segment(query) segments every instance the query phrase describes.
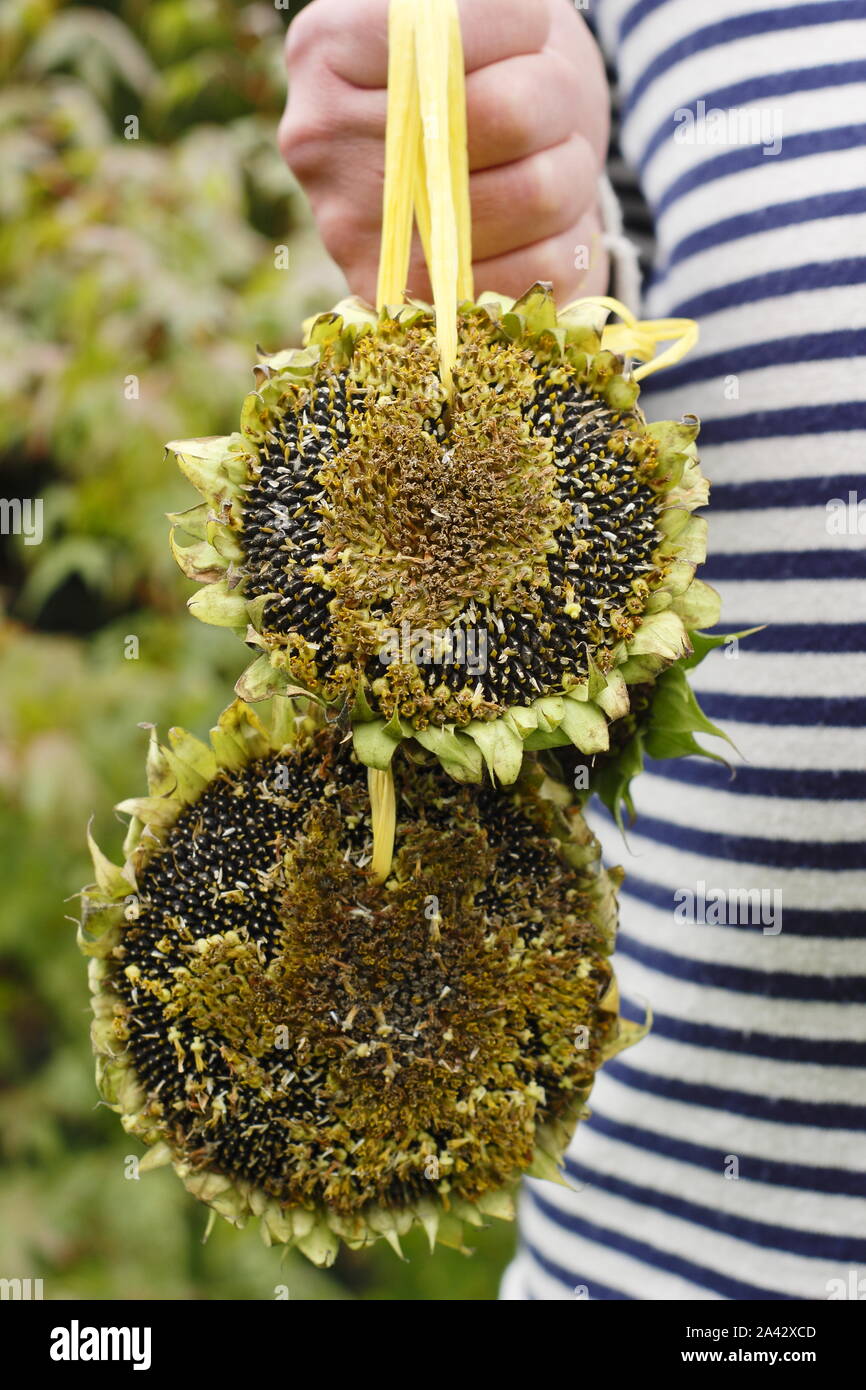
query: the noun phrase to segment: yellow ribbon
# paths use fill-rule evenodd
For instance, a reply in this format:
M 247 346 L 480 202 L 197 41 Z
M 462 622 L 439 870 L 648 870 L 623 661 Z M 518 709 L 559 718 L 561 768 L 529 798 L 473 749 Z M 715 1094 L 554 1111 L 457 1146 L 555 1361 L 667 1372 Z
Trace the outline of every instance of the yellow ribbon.
M 681 360 L 698 341 L 699 329 L 696 322 L 689 319 L 639 320 L 620 300 L 607 296 L 592 296 L 575 301 L 560 312 L 564 315 L 578 307 L 591 306 L 605 309 L 618 315 L 624 322 L 616 324 L 607 324 L 602 331 L 602 347 L 619 355 L 637 358 L 643 364 L 632 372 L 634 379 L 640 380 Z M 658 345 L 667 342 L 671 345 L 656 356 Z
M 450 394 L 457 353 L 457 308 L 460 301 L 474 298 L 472 256 L 464 54 L 456 0 L 391 0 L 389 15 L 389 70 L 382 242 L 377 293 L 377 307 L 403 304 L 409 273 L 413 225 L 416 218 L 431 281 L 442 382 Z

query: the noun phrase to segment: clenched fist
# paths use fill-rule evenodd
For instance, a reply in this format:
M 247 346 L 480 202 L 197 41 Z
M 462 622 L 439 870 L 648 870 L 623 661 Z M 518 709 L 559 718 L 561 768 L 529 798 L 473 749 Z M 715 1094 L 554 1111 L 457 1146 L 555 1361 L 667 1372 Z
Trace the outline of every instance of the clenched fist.
M 607 260 L 601 245 L 598 182 L 606 157 L 610 104 L 602 61 L 590 33 L 569 0 L 460 0 L 466 70 L 476 293 L 488 289 L 518 296 L 537 279 L 552 281 L 560 303 L 578 294 L 604 293 L 607 282 Z M 352 291 L 371 301 L 375 299 L 383 187 L 386 110 L 388 0 L 314 0 L 289 27 L 286 49 L 290 96 L 280 129 L 280 145 L 287 162 L 307 192 L 326 248 L 343 270 Z M 409 289 L 429 299 L 429 283 L 416 237 Z M 590 248 L 590 270 L 575 267 L 585 263 L 577 248 Z

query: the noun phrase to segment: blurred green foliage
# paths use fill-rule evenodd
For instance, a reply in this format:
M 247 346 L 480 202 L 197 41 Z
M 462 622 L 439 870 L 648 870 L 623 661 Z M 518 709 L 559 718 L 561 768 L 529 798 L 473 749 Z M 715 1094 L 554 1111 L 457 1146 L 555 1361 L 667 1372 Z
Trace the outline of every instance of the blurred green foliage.
M 402 1266 L 388 1249 L 342 1258 L 328 1274 L 263 1247 L 254 1231 L 239 1233 L 220 1223 L 204 1246 L 205 1213 L 165 1170 L 128 1180 L 123 1158 L 140 1150 L 96 1098 L 89 1044 L 85 971 L 74 942 L 75 893 L 91 875 L 83 843 L 88 818 L 106 851 L 118 855 L 123 832 L 110 807 L 143 787 L 144 723 L 208 730 L 245 662 L 233 637 L 193 622 L 183 607 L 193 587 L 178 574 L 168 552 L 166 514 L 196 500 L 162 453 L 167 439 L 233 429 L 257 344 L 272 350 L 298 341 L 302 318 L 340 297 L 342 281 L 323 255 L 296 185 L 279 157 L 274 136 L 284 97 L 281 37 L 295 7 L 233 0 L 121 0 L 97 7 L 52 0 L 4 0 L 0 25 L 0 496 L 44 500 L 44 540 L 28 546 L 22 536 L 0 536 L 0 796 L 0 1277 L 43 1277 L 47 1299 L 272 1299 L 283 1285 L 292 1299 L 490 1299 L 514 1237 L 506 1227 L 479 1232 L 474 1260 L 446 1252 L 431 1258 L 415 1239 Z

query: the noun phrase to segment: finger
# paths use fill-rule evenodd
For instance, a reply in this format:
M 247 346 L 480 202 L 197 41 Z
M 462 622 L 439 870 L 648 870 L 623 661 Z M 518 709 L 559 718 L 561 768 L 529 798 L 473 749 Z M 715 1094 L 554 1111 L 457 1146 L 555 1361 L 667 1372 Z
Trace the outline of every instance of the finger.
M 470 169 L 484 169 L 523 158 L 562 141 L 580 127 L 580 115 L 585 102 L 577 72 L 561 58 L 548 54 L 520 55 L 470 74 L 466 83 Z
M 582 215 L 596 203 L 599 168 L 587 140 L 576 134 L 563 143 L 518 161 L 472 175 L 470 186 L 473 222 L 473 252 L 475 260 L 482 261 L 505 255 L 522 246 L 554 237 L 574 226 Z
M 518 162 L 473 174 L 470 187 L 473 218 L 473 252 L 485 275 L 525 247 L 546 243 L 572 228 L 596 205 L 598 169 L 588 142 L 578 135 L 560 145 Z M 354 136 L 349 155 L 330 163 L 325 142 L 318 158 L 310 157 L 316 173 L 306 184 L 321 236 L 330 255 L 354 277 L 353 288 L 358 294 L 361 275 L 368 289 L 372 284 L 380 250 L 383 155 L 381 140 Z M 420 293 L 417 265 L 412 282 L 414 292 Z M 568 258 L 573 263 L 576 253 L 572 244 Z M 546 278 L 539 269 L 531 278 Z
M 605 156 L 609 120 L 606 89 L 583 78 L 562 56 L 547 53 L 519 56 L 471 73 L 467 81 L 467 103 L 470 169 L 476 171 L 520 159 L 563 141 L 576 129 L 588 134 L 599 161 Z M 314 121 L 322 137 L 367 138 L 384 141 L 388 100 L 384 89 L 359 88 L 348 84 L 320 65 L 300 65 L 293 75 L 286 112 L 280 133 L 282 142 L 289 126 L 307 129 Z
M 576 107 L 576 128 L 581 130 L 589 137 L 600 164 L 606 159 L 610 133 L 610 93 L 603 58 L 596 42 L 582 18 L 576 17 L 571 0 L 552 0 L 552 15 L 550 32 L 545 49 L 545 54 L 554 55 L 573 72 Z
M 608 276 L 608 258 L 603 245 L 600 214 L 594 209 L 587 213 L 572 227 L 559 235 L 532 243 L 503 255 L 478 262 L 474 267 L 476 296 L 487 290 L 519 298 L 537 280 L 552 282 L 557 303 L 564 304 L 578 295 L 602 294 L 606 291 Z M 588 272 L 575 263 L 581 260 L 576 251 L 585 246 L 590 247 L 590 266 Z
M 533 242 L 503 255 L 476 262 L 474 266 L 476 296 L 488 290 L 518 298 L 538 280 L 552 282 L 557 302 L 562 306 L 576 297 L 606 293 L 610 265 L 602 240 L 602 227 L 599 211 L 592 209 L 579 219 L 576 224 L 557 236 Z M 361 232 L 353 236 L 350 249 L 353 254 L 341 261 L 351 292 L 375 303 L 378 242 L 375 233 Z M 415 235 L 408 284 L 409 293 L 429 303 L 432 297 L 430 281 L 420 242 Z M 590 252 L 590 268 L 585 270 L 582 251 L 587 246 Z
M 279 128 L 278 142 L 284 158 L 313 201 L 320 195 L 322 200 L 345 204 L 358 220 L 378 226 L 381 220 L 384 185 L 385 153 L 386 93 L 346 89 L 341 80 L 330 76 L 330 82 L 341 89 L 337 100 L 311 102 L 304 94 L 309 81 L 305 74 L 294 88 Z
M 348 87 L 342 80 L 318 64 L 301 64 L 291 77 L 285 109 L 279 124 L 277 138 L 281 153 L 298 178 L 305 183 L 315 181 L 323 168 L 330 174 L 338 172 L 342 161 L 357 141 L 373 140 L 381 146 L 381 161 L 384 166 L 384 134 L 386 121 L 387 97 L 385 92 L 362 92 Z
M 287 58 L 291 66 L 315 50 L 325 64 L 346 81 L 361 87 L 380 88 L 386 86 L 388 65 L 388 0 L 313 0 L 290 26 L 287 38 Z M 547 42 L 551 19 L 550 0 L 460 0 L 460 15 L 467 72 L 520 54 L 539 51 Z
M 470 170 L 476 172 L 510 164 L 562 143 L 581 128 L 581 113 L 588 100 L 577 74 L 563 59 L 547 54 L 518 57 L 471 74 L 467 83 Z M 296 168 L 296 146 L 314 143 L 314 148 L 302 151 L 300 176 L 313 178 L 324 159 L 329 165 L 327 145 L 332 141 L 354 146 L 365 140 L 377 143 L 384 148 L 388 100 L 384 90 L 353 88 L 327 71 L 302 66 L 292 82 L 286 113 L 280 127 L 280 144 L 287 159 Z
M 472 72 L 485 66 L 501 62 L 518 55 L 538 52 L 545 46 L 549 35 L 551 22 L 551 8 L 548 0 L 459 0 L 460 17 L 466 70 Z

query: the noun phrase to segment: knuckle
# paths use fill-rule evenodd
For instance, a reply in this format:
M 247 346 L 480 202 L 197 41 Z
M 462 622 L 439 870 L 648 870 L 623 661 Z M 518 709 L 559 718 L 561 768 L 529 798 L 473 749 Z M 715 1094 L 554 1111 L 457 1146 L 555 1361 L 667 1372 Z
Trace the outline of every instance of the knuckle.
M 526 162 L 524 177 L 525 187 L 523 191 L 524 205 L 534 218 L 546 226 L 561 213 L 567 213 L 571 196 L 568 173 L 561 155 L 555 150 L 546 150 L 539 153 Z
M 288 70 L 317 57 L 326 66 L 336 55 L 352 54 L 354 50 L 368 48 L 373 35 L 387 32 L 387 0 L 313 0 L 296 17 L 289 26 L 286 36 L 284 55 Z
M 562 237 L 551 237 L 546 240 L 542 246 L 538 248 L 537 262 L 538 268 L 536 278 L 556 284 L 573 275 L 573 259 L 569 255 L 569 250 Z
M 586 141 L 581 136 L 574 136 L 563 144 L 542 152 L 534 159 L 533 188 L 533 204 L 538 216 L 559 227 L 564 227 L 577 219 L 580 213 L 594 200 L 598 173 L 592 153 Z
M 503 102 L 501 92 L 491 93 L 491 120 L 498 128 L 499 137 L 504 147 L 511 149 L 517 157 L 527 153 L 533 146 L 538 120 L 538 87 L 531 77 L 536 64 L 529 59 L 514 65 L 514 71 L 510 76 L 512 84 L 507 97 Z
M 323 0 L 316 0 L 311 4 L 307 5 L 291 22 L 286 34 L 284 50 L 285 64 L 290 71 L 302 61 L 321 43 L 326 31 L 322 9 Z
M 344 150 L 357 124 L 345 92 L 340 85 L 323 73 L 321 81 L 298 80 L 290 85 L 288 101 L 278 129 L 278 145 L 284 159 L 299 178 L 312 177 L 324 170 L 333 172 L 334 159 Z
M 342 267 L 352 266 L 357 258 L 361 231 L 351 204 L 342 199 L 331 198 L 314 208 L 316 220 L 321 238 L 330 256 Z
M 284 160 L 298 177 L 304 177 L 314 172 L 321 162 L 321 145 L 327 134 L 320 116 L 310 108 L 302 111 L 290 103 L 281 121 L 278 132 L 278 145 Z
M 507 63 L 490 65 L 471 74 L 467 87 L 470 142 L 475 146 L 480 158 L 487 160 L 493 155 L 499 163 L 523 157 L 531 151 L 536 120 L 537 94 L 522 74 L 526 59 L 516 59 Z

